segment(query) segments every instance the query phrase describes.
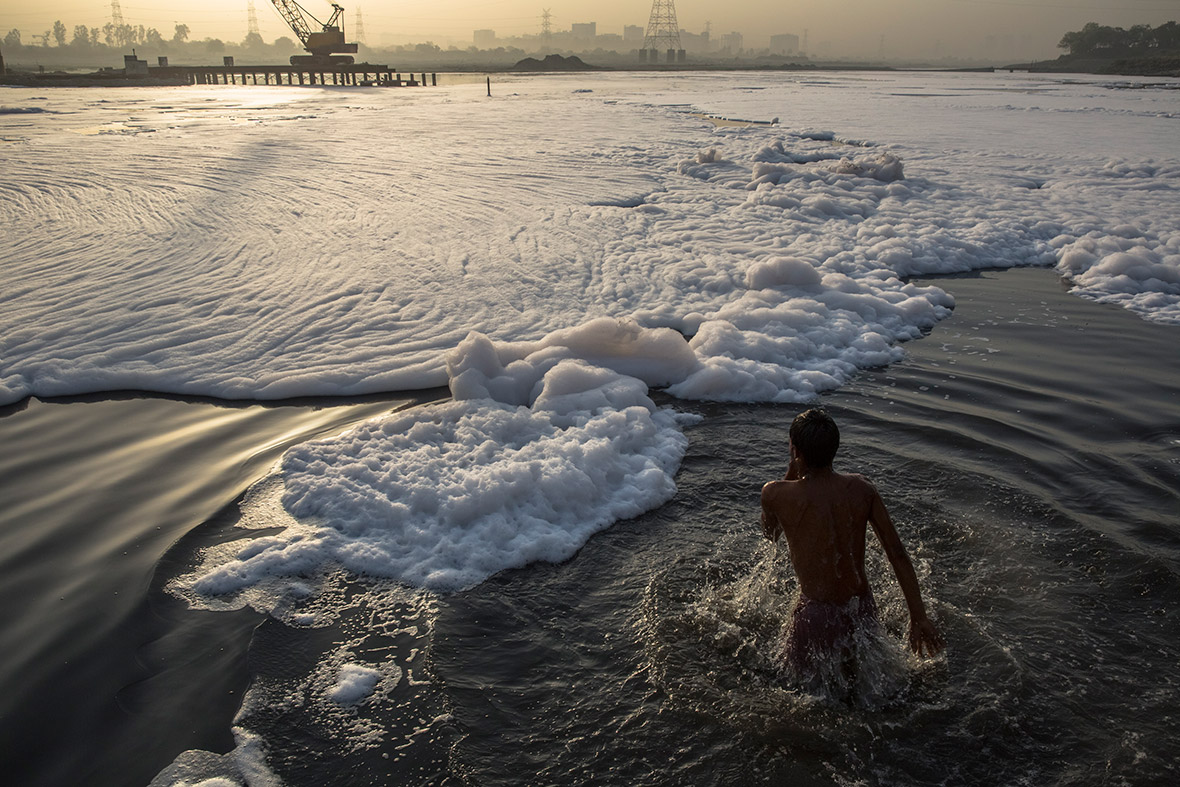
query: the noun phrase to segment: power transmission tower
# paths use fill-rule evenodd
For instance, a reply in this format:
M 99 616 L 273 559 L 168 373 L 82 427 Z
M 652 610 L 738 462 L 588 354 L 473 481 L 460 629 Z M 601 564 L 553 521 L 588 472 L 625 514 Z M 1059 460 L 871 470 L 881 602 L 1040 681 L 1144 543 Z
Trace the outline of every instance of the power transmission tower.
M 355 13 L 355 37 L 358 43 L 366 43 L 365 36 L 362 13 L 361 8 L 358 6 Z
M 674 4 L 674 0 L 653 0 L 652 7 L 644 42 L 645 55 L 641 55 L 641 60 L 646 58 L 654 62 L 658 59 L 660 51 L 667 51 L 669 63 L 676 59 L 684 61 L 684 52 L 681 43 Z
M 544 8 L 542 15 L 542 40 L 545 47 L 548 47 L 551 39 L 551 16 L 550 9 Z
M 118 0 L 111 0 L 111 16 L 112 20 L 111 31 L 112 31 L 107 40 L 108 44 L 113 42 L 121 48 L 130 46 L 133 42 L 131 27 L 125 23 Z
M 259 35 L 259 28 L 255 9 L 254 0 L 249 0 L 248 5 L 248 34 Z

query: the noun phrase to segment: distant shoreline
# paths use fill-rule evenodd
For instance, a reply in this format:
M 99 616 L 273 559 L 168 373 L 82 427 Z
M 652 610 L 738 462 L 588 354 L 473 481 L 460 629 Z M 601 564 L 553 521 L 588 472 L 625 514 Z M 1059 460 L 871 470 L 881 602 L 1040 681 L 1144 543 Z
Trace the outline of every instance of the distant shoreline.
M 1007 69 L 990 66 L 953 68 L 908 67 L 866 64 L 832 64 L 740 65 L 726 64 L 638 65 L 631 67 L 595 66 L 571 57 L 566 60 L 577 60 L 577 65 L 534 60 L 507 66 L 483 66 L 475 65 L 448 67 L 414 65 L 398 69 L 407 73 L 428 72 L 463 74 L 511 74 L 530 75 L 604 72 L 623 73 L 647 73 L 740 72 L 762 73 L 773 72 L 828 72 L 833 71 L 862 72 L 890 72 L 914 70 L 951 73 L 987 73 Z M 0 76 L 0 85 L 20 87 L 113 87 L 184 86 L 191 83 L 180 79 L 153 77 L 127 77 L 120 73 L 82 73 L 58 71 L 35 72 L 10 68 L 6 74 Z
M 1030 73 L 1063 73 L 1150 77 L 1180 77 L 1180 56 L 1110 59 L 1085 59 L 1063 56 L 1053 60 L 1001 65 L 951 67 L 916 64 L 896 65 L 861 62 L 816 63 L 812 62 L 772 63 L 738 62 L 689 62 L 681 64 L 664 64 L 596 65 L 572 56 L 549 55 L 542 60 L 528 58 L 513 65 L 470 63 L 405 64 L 398 67 L 398 71 L 413 72 L 500 74 L 533 74 L 603 72 L 632 73 L 748 72 L 755 73 L 782 72 L 879 72 L 920 71 L 936 73 L 993 73 L 999 71 L 1026 71 Z M 157 77 L 127 77 L 120 73 L 80 73 L 57 70 L 40 72 L 10 65 L 6 74 L 0 75 L 0 86 L 65 87 L 171 86 L 188 84 L 184 81 Z
M 1042 61 L 1006 66 L 1003 70 L 1022 70 L 1034 73 L 1085 73 L 1099 75 L 1161 77 L 1180 77 L 1180 55 L 1172 55 L 1132 58 L 1079 58 L 1064 55 L 1054 60 Z

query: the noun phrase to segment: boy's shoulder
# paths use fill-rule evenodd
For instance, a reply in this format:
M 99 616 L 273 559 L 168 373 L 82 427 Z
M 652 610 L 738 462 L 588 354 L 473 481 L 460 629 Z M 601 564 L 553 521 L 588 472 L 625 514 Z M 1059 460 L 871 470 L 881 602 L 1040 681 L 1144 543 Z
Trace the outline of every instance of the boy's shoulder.
M 762 489 L 761 495 L 763 502 L 772 502 L 776 500 L 788 500 L 800 489 L 800 485 L 798 481 L 794 480 L 778 479 L 765 483 Z
M 765 483 L 762 488 L 762 494 L 765 496 L 779 492 L 796 484 L 798 482 L 782 479 L 777 479 Z
M 840 475 L 843 477 L 852 491 L 869 495 L 874 496 L 878 494 L 876 487 L 868 478 L 861 474 L 857 473 L 845 473 Z

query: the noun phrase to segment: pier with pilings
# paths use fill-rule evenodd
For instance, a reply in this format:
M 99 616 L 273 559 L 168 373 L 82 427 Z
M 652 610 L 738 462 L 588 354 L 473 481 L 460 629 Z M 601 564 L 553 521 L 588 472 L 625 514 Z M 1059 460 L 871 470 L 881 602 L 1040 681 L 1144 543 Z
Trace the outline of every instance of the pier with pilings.
M 437 74 L 402 74 L 387 66 L 364 63 L 354 64 L 312 65 L 257 65 L 183 66 L 160 65 L 148 68 L 148 76 L 169 80 L 177 80 L 194 85 L 289 85 L 411 87 L 437 85 Z

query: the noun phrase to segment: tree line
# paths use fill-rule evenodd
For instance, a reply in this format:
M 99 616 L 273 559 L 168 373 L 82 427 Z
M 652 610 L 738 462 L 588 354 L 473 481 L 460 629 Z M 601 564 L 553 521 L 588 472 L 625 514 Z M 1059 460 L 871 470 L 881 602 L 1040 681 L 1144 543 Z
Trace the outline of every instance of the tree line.
M 1106 57 L 1130 55 L 1150 55 L 1174 52 L 1180 49 L 1180 28 L 1174 20 L 1155 28 L 1145 25 L 1135 25 L 1128 29 L 1100 25 L 1093 22 L 1088 23 L 1079 31 L 1066 33 L 1057 46 L 1068 51 L 1071 56 Z
M 101 28 L 76 25 L 71 32 L 63 22 L 58 19 L 51 29 L 41 34 L 32 34 L 33 42 L 25 45 L 20 29 L 12 29 L 4 37 L 4 44 L 8 47 L 37 46 L 48 47 L 51 39 L 59 47 L 92 48 L 104 45 L 111 48 L 122 49 L 137 45 L 161 46 L 166 43 L 158 29 L 137 25 L 108 23 Z M 180 44 L 186 41 L 189 34 L 188 25 L 177 24 L 171 42 Z
M 155 54 L 171 54 L 196 57 L 227 52 L 263 56 L 286 55 L 298 49 L 296 43 L 291 37 L 281 36 L 268 46 L 258 33 L 248 33 L 241 42 L 226 42 L 220 39 L 190 40 L 190 28 L 184 23 L 177 23 L 168 39 L 155 28 L 139 25 L 106 23 L 102 28 L 77 25 L 70 29 L 60 20 L 54 23 L 51 29 L 31 36 L 32 41 L 26 41 L 20 29 L 12 29 L 3 38 L 4 51 L 10 56 L 14 55 L 71 60 L 83 56 L 127 54 L 133 47 Z

